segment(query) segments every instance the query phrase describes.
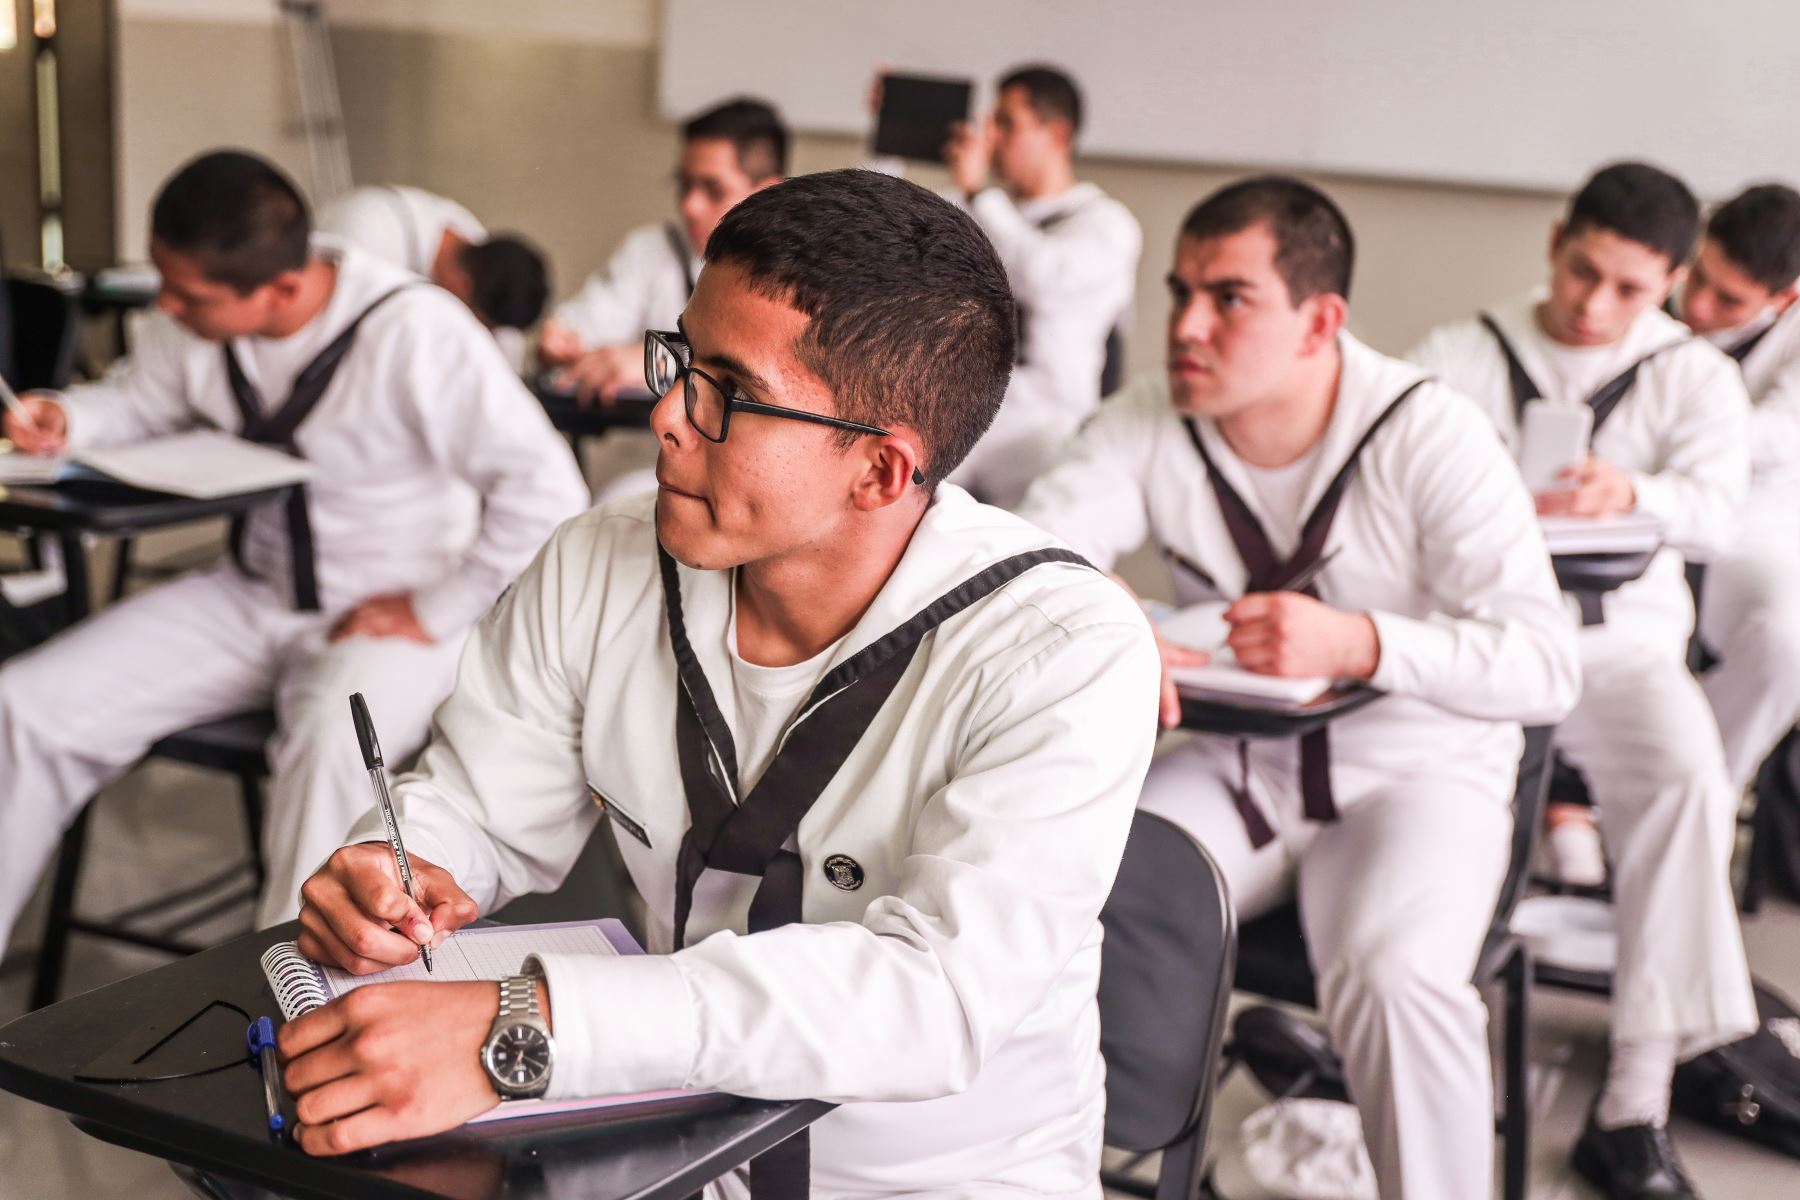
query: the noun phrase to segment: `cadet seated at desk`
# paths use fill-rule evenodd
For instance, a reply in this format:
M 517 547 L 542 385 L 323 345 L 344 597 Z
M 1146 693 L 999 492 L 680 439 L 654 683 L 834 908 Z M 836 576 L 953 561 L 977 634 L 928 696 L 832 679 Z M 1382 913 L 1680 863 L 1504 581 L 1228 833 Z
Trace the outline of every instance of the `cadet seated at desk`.
M 1800 715 L 1800 304 L 1800 193 L 1784 185 L 1760 185 L 1742 192 L 1713 213 L 1676 306 L 1676 316 L 1738 364 L 1752 402 L 1749 430 L 1752 482 L 1739 541 L 1707 562 L 1698 626 L 1701 642 L 1720 660 L 1703 679 L 1703 688 L 1717 718 L 1733 787 L 1741 791 Z
M 622 391 L 642 386 L 643 330 L 672 328 L 694 287 L 706 242 L 724 214 L 746 197 L 783 179 L 788 169 L 789 133 L 775 108 L 761 101 L 741 97 L 700 114 L 685 122 L 675 177 L 678 220 L 630 231 L 605 268 L 592 274 L 579 292 L 556 307 L 541 334 L 537 353 L 545 367 L 558 368 L 557 386 L 575 391 L 582 400 L 610 402 Z
M 1550 235 L 1548 288 L 1431 333 L 1410 357 L 1481 404 L 1509 447 L 1516 445 L 1526 403 L 1590 407 L 1593 414 L 1590 452 L 1561 487 L 1537 497 L 1540 513 L 1583 518 L 1643 512 L 1661 521 L 1667 543 L 1641 577 L 1605 595 L 1601 621 L 1580 629 L 1583 697 L 1555 734 L 1557 749 L 1586 777 L 1604 833 L 1619 935 L 1607 1080 L 1575 1151 L 1575 1166 L 1596 1185 L 1619 1197 L 1692 1195 L 1665 1129 L 1675 1063 L 1749 1033 L 1757 1022 L 1729 874 L 1736 804 L 1713 715 L 1684 658 L 1695 620 L 1681 554 L 1711 554 L 1732 544 L 1749 480 L 1748 404 L 1742 379 L 1730 360 L 1660 310 L 1695 246 L 1699 206 L 1682 181 L 1646 163 L 1620 163 L 1601 169 L 1583 185 Z
M 522 366 L 523 340 L 520 332 L 538 322 L 550 293 L 547 268 L 540 251 L 516 234 L 490 235 L 481 222 L 462 204 L 417 188 L 383 185 L 355 188 L 319 206 L 316 229 L 435 283 L 463 301 L 483 324 L 495 333 L 510 361 Z
M 1332 200 L 1301 181 L 1274 176 L 1236 182 L 1205 199 L 1188 214 L 1174 249 L 1166 375 L 1141 378 L 1114 396 L 1028 494 L 1019 513 L 1105 566 L 1149 540 L 1178 560 L 1175 592 L 1185 603 L 1223 602 L 1234 661 L 1263 674 L 1366 680 L 1389 695 L 1301 740 L 1253 742 L 1200 735 L 1156 759 L 1139 803 L 1194 832 L 1223 870 L 1241 921 L 1297 898 L 1332 1042 L 1343 1055 L 1382 1196 L 1478 1198 L 1492 1192 L 1494 1104 L 1485 1007 L 1471 980 L 1506 870 L 1522 723 L 1553 722 L 1574 703 L 1579 683 L 1574 642 L 1526 490 L 1474 404 L 1415 368 L 1376 352 L 1343 331 L 1353 256 L 1352 231 Z M 1207 659 L 1192 648 L 1165 647 L 1161 718 L 1173 726 L 1180 710 L 1168 667 Z M 1329 564 L 1302 593 L 1287 583 L 1331 553 Z
M 366 805 L 367 788 L 345 702 L 350 691 L 364 691 L 399 762 L 424 741 L 431 711 L 449 690 L 464 633 L 563 519 L 585 507 L 585 490 L 562 443 L 478 322 L 452 296 L 358 250 L 311 234 L 308 209 L 293 184 L 268 163 L 247 154 L 217 151 L 189 162 L 164 184 L 153 205 L 151 254 L 162 276 L 158 313 L 146 321 L 136 352 L 103 382 L 24 398 L 33 428 L 9 411 L 4 432 L 24 450 L 42 453 L 135 441 L 198 426 L 225 429 L 304 457 L 318 473 L 292 500 L 262 506 L 233 528 L 230 561 L 135 596 L 0 668 L 0 946 L 67 824 L 98 789 L 136 762 L 156 739 L 193 724 L 272 704 L 277 716 L 263 845 L 269 876 L 256 913 L 264 925 L 294 916 L 301 880 L 327 856 Z
M 720 222 L 678 333 L 659 334 L 658 494 L 609 503 L 566 525 L 471 637 L 457 689 L 439 712 L 432 742 L 397 792 L 422 910 L 398 891 L 390 849 L 367 820 L 306 888 L 301 948 L 358 972 L 417 958 L 417 939 L 436 939 L 511 896 L 557 887 L 597 821 L 608 815 L 648 915 L 647 958 L 544 957 L 520 965 L 549 1020 L 556 1065 L 532 1087 L 561 1098 L 683 1086 L 842 1104 L 812 1128 L 812 1185 L 820 1195 L 1098 1196 L 1104 1098 L 1097 1016 L 1101 908 L 1116 872 L 1155 734 L 1156 651 L 1143 617 L 1124 592 L 1034 527 L 943 482 L 994 417 L 1012 365 L 1014 310 L 1003 267 L 974 221 L 925 189 L 875 172 L 837 171 L 799 177 L 748 198 Z M 496 1103 L 480 1056 L 499 1002 L 495 984 L 397 983 L 364 989 L 284 1027 L 280 1041 L 308 1152 L 328 1153 L 449 1128 Z

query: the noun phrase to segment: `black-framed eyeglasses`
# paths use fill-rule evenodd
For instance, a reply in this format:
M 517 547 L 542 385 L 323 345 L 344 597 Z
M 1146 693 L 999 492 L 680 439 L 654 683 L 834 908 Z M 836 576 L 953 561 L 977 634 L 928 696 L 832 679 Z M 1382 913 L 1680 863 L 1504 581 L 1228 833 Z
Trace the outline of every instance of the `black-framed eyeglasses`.
M 645 334 L 645 381 L 650 390 L 660 397 L 681 381 L 687 420 L 700 435 L 717 444 L 726 441 L 733 412 L 755 413 L 827 426 L 866 435 L 893 436 L 886 429 L 796 409 L 749 400 L 692 364 L 692 350 L 682 332 L 649 330 Z M 923 485 L 926 477 L 915 467 L 911 480 L 916 485 Z

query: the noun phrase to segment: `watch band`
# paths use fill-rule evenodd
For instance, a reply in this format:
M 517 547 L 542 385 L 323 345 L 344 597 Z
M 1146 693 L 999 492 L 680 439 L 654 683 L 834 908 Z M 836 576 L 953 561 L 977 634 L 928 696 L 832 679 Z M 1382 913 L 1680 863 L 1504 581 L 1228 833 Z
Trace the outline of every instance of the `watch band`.
M 519 1014 L 525 1014 L 534 1018 L 540 1016 L 535 976 L 511 976 L 501 981 L 500 988 L 498 1019 L 503 1019 Z

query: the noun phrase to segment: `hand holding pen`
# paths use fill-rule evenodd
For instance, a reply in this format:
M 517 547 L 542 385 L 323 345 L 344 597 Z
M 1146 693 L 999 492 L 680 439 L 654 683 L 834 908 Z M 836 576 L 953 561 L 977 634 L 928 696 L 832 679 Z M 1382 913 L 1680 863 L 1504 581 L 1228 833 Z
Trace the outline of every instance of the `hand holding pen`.
M 404 846 L 386 780 L 382 754 L 364 696 L 359 692 L 351 695 L 350 704 L 361 751 L 377 800 L 389 842 L 398 870 L 401 887 L 418 908 L 423 911 L 419 893 L 414 881 L 410 862 Z M 428 931 L 419 946 L 419 953 L 428 973 L 433 971 L 432 953 L 429 944 L 430 935 Z

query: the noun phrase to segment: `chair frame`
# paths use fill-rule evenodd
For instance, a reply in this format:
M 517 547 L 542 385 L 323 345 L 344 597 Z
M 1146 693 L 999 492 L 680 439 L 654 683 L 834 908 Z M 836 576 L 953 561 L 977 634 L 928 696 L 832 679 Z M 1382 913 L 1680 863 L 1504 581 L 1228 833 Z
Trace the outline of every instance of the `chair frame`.
M 247 713 L 182 730 L 156 742 L 146 756 L 222 771 L 235 776 L 249 844 L 248 859 L 230 864 L 193 883 L 102 916 L 83 916 L 75 908 L 93 804 L 85 805 L 64 834 L 55 863 L 49 907 L 31 993 L 31 1009 L 52 1004 L 60 995 L 71 937 L 79 934 L 184 957 L 208 947 L 186 935 L 200 924 L 259 895 L 267 875 L 262 854 L 262 782 L 269 770 L 260 746 L 253 756 L 241 746 L 244 738 L 273 728 L 273 718 L 265 713 Z

